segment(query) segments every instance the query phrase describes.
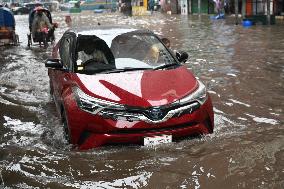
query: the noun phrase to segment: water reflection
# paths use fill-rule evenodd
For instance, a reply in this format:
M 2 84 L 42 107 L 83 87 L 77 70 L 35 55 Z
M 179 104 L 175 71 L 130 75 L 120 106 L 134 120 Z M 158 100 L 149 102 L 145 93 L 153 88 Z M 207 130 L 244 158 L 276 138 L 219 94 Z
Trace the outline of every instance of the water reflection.
M 37 47 L 26 48 L 28 27 L 26 15 L 16 16 L 17 28 L 21 43 L 18 47 L 1 48 L 0 55 L 0 186 L 7 188 L 128 188 L 283 188 L 284 184 L 283 160 L 284 154 L 283 127 L 284 119 L 283 110 L 284 104 L 283 89 L 284 68 L 282 63 L 284 59 L 283 26 L 255 26 L 247 29 L 230 24 L 224 20 L 212 21 L 206 17 L 192 16 L 155 15 L 155 20 L 148 17 L 138 17 L 124 18 L 118 15 L 83 14 L 72 15 L 73 21 L 85 25 L 110 24 L 114 23 L 148 28 L 160 35 L 170 38 L 173 49 L 183 49 L 190 53 L 190 59 L 185 65 L 191 70 L 207 85 L 214 104 L 215 120 L 215 131 L 212 135 L 191 139 L 186 139 L 175 143 L 149 148 L 138 146 L 126 146 L 104 147 L 84 152 L 77 151 L 68 146 L 64 140 L 62 128 L 52 100 L 49 94 L 49 82 L 46 69 L 43 64 L 49 53 L 51 47 L 46 51 Z M 60 25 L 56 32 L 57 40 L 67 27 L 64 21 L 66 13 L 56 13 L 53 18 Z

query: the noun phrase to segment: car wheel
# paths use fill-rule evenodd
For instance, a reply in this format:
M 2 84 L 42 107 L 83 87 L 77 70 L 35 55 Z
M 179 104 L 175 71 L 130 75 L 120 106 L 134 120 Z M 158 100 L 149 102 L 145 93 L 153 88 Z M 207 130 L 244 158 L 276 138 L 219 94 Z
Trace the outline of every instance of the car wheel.
M 63 109 L 62 114 L 62 120 L 64 135 L 64 137 L 69 144 L 71 143 L 70 131 L 69 129 L 68 122 L 66 114 L 66 113 Z

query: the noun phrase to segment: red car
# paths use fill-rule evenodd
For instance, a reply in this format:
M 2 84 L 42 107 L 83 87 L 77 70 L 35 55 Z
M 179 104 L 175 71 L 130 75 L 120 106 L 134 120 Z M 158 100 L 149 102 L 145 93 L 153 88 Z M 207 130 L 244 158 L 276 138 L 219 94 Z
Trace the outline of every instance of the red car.
M 98 28 L 90 30 L 75 31 L 69 30 L 65 32 L 60 40 L 53 50 L 53 58 L 47 60 L 46 65 L 50 79 L 50 91 L 53 96 L 59 114 L 62 120 L 66 138 L 69 142 L 76 145 L 81 149 L 87 149 L 107 144 L 122 143 L 131 143 L 149 145 L 170 142 L 174 139 L 191 135 L 212 133 L 214 126 L 212 103 L 204 85 L 198 80 L 194 76 L 182 63 L 186 61 L 188 57 L 187 53 L 174 53 L 164 44 L 163 40 L 150 31 L 125 28 L 113 28 L 98 26 Z

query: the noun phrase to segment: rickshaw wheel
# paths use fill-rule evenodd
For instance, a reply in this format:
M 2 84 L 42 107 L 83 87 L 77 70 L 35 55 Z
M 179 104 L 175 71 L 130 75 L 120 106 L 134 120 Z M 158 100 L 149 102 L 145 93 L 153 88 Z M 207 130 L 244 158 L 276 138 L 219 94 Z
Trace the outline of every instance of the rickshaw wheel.
M 18 45 L 19 41 L 19 39 L 18 35 L 14 33 L 13 36 L 13 45 Z
M 19 37 L 20 36 L 16 35 L 16 42 L 18 46 L 20 42 L 19 41 Z
M 43 42 L 44 48 L 47 48 L 48 46 L 47 38 L 45 37 L 44 36 Z
M 27 34 L 28 40 L 28 47 L 30 47 L 32 43 L 31 39 L 31 35 Z

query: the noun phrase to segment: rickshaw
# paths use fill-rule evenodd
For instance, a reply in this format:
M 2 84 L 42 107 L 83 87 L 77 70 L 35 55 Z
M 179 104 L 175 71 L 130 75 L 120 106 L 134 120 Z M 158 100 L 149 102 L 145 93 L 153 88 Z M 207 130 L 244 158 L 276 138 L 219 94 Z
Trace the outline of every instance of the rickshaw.
M 19 37 L 18 36 L 15 32 L 15 21 L 14 16 L 10 9 L 9 9 L 5 7 L 0 7 L 0 46 L 3 45 L 7 45 L 11 44 L 14 45 L 18 45 L 19 41 Z
M 48 9 L 42 8 L 41 9 L 43 12 L 47 17 L 50 23 L 53 27 L 51 29 L 45 28 L 41 31 L 35 33 L 37 34 L 33 35 L 32 31 L 32 27 L 38 7 L 29 13 L 29 27 L 30 33 L 27 35 L 28 39 L 28 47 L 29 47 L 34 43 L 39 43 L 39 45 L 43 44 L 45 48 L 46 46 L 47 48 L 49 42 L 53 43 L 55 41 L 55 37 L 54 33 L 56 26 L 57 28 L 57 23 L 53 23 L 50 11 Z

